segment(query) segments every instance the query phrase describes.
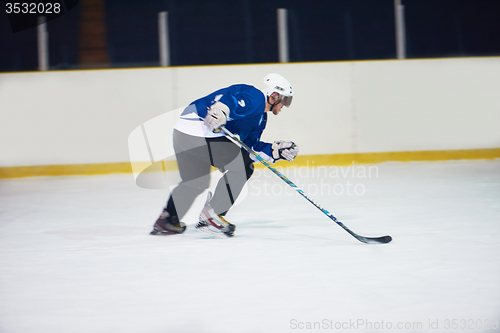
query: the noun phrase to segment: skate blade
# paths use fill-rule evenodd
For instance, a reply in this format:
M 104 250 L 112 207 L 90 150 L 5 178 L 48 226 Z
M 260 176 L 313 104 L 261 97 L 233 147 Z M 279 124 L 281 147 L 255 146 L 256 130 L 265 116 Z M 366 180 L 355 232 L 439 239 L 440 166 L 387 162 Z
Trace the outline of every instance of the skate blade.
M 164 231 L 156 229 L 153 229 L 150 233 L 150 235 L 157 235 L 164 236 L 173 235 L 177 235 L 181 233 L 169 231 Z
M 208 234 L 221 238 L 229 238 L 235 236 L 232 234 L 223 233 L 220 229 L 213 229 L 208 225 L 199 225 L 199 224 L 195 226 L 195 229 L 200 232 Z

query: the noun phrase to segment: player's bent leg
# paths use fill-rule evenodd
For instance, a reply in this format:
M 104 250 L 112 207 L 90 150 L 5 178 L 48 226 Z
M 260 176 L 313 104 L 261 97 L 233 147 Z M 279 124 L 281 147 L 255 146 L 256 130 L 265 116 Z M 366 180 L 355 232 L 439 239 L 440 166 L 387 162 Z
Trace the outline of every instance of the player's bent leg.
M 186 225 L 180 221 L 189 209 L 196 198 L 200 194 L 208 188 L 210 180 L 210 159 L 207 146 L 204 139 L 184 134 L 178 131 L 174 131 L 174 148 L 181 178 L 182 180 L 176 188 L 172 192 L 166 206 L 158 219 L 155 223 L 151 234 L 155 235 L 159 234 L 182 233 L 186 230 Z
M 234 204 L 234 203 L 238 198 L 244 186 L 253 173 L 253 162 L 249 157 L 247 153 L 239 153 L 235 159 L 226 165 L 222 166 L 218 165 L 217 166 L 224 175 L 219 180 L 215 190 L 211 204 L 217 214 L 224 216 Z

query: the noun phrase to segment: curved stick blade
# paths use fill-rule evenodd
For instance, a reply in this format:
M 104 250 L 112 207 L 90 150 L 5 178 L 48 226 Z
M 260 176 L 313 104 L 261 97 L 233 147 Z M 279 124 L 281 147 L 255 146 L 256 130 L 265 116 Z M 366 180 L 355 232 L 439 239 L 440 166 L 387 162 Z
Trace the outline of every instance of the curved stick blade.
M 365 237 L 357 235 L 358 236 L 356 238 L 360 241 L 364 243 L 371 244 L 384 244 L 388 243 L 392 241 L 392 237 L 390 236 L 389 235 L 375 238 Z

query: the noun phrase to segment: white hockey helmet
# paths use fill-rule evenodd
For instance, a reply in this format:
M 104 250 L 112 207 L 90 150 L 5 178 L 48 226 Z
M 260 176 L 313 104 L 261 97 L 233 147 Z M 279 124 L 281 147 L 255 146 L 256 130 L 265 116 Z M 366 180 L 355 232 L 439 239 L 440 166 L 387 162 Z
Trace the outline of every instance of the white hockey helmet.
M 293 96 L 293 89 L 289 81 L 282 76 L 276 73 L 272 73 L 264 76 L 264 82 L 262 91 L 265 95 L 267 99 L 275 92 L 279 94 L 279 99 L 277 103 L 283 102 L 283 106 L 289 107 L 291 104 Z

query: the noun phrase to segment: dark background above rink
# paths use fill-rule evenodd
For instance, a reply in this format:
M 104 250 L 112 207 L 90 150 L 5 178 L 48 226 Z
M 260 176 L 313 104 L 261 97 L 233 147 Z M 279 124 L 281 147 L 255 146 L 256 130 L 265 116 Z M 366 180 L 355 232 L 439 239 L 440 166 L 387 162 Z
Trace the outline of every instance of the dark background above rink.
M 92 64 L 84 64 L 82 41 L 86 33 L 82 15 L 85 9 L 100 3 L 101 25 L 100 46 L 105 58 L 96 68 L 142 67 L 159 66 L 158 12 L 168 11 L 171 66 L 222 64 L 269 63 L 278 62 L 277 19 L 277 8 L 288 8 L 289 50 L 290 62 L 390 59 L 396 58 L 394 0 L 340 0 L 320 1 L 291 0 L 287 1 L 265 0 L 202 1 L 198 0 L 81 0 L 76 7 L 61 17 L 48 23 L 50 69 L 92 68 Z M 401 0 L 405 8 L 407 58 L 490 56 L 500 55 L 500 0 Z M 38 70 L 37 28 L 12 33 L 5 10 L 0 13 L 0 72 Z

